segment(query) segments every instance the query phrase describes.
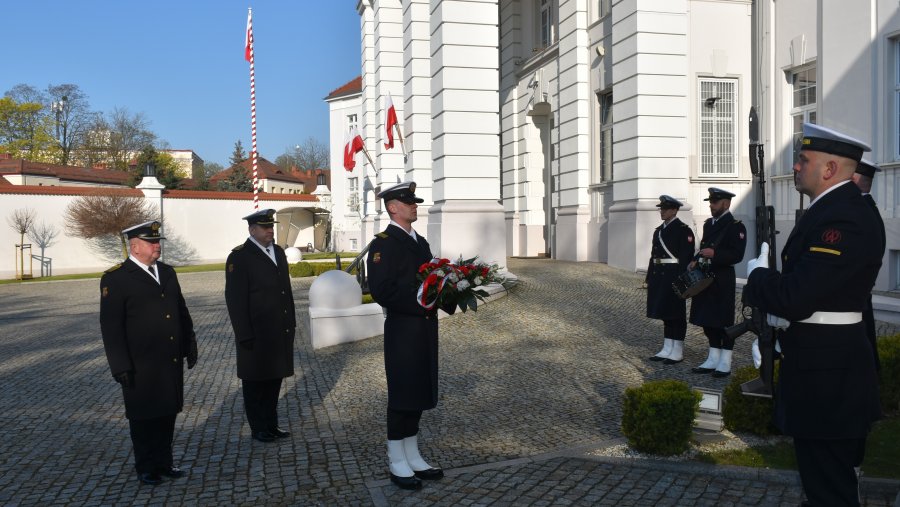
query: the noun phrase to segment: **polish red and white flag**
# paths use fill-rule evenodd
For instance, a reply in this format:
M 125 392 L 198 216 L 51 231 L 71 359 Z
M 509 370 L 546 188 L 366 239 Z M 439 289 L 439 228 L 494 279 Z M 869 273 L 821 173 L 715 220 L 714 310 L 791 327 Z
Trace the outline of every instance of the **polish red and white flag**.
M 352 171 L 356 165 L 355 158 L 355 154 L 364 149 L 364 142 L 356 127 L 353 127 L 350 131 L 345 142 L 343 167 L 348 171 Z
M 385 105 L 386 112 L 385 121 L 385 139 L 388 141 L 384 143 L 385 149 L 392 149 L 394 146 L 394 130 L 393 130 L 398 123 L 397 113 L 392 101 L 390 93 L 388 93 Z

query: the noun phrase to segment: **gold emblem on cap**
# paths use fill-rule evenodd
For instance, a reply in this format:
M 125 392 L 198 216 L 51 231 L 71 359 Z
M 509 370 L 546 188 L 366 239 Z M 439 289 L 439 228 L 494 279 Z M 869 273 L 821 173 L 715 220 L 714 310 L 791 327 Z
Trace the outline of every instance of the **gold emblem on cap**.
M 160 226 L 161 225 L 157 222 L 153 222 L 151 225 L 151 230 L 154 231 L 154 232 L 159 230 Z

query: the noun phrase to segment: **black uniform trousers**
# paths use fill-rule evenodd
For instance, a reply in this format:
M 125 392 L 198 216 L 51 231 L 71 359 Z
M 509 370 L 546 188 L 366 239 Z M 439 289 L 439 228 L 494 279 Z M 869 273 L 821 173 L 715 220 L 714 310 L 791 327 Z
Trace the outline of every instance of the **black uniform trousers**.
M 859 506 L 858 479 L 853 468 L 862 462 L 865 451 L 865 438 L 843 439 L 808 439 L 794 437 L 794 444 L 801 480 L 809 503 L 814 506 Z
M 135 459 L 135 466 L 137 473 L 159 473 L 167 470 L 173 466 L 172 447 L 176 414 L 156 418 L 135 420 L 129 418 L 129 424 Z
M 679 319 L 663 319 L 664 329 L 664 337 L 679 341 L 684 341 L 685 339 L 687 327 L 687 320 L 685 316 Z
M 419 430 L 419 424 L 423 411 L 421 410 L 397 410 L 388 408 L 387 413 L 387 426 L 388 440 L 401 440 L 408 437 L 415 436 Z
M 710 348 L 715 348 L 727 350 L 732 350 L 734 345 L 735 339 L 733 338 L 729 338 L 725 331 L 725 328 L 713 327 L 703 327 L 704 334 L 708 339 Z
M 247 419 L 253 433 L 264 431 L 271 431 L 278 427 L 277 403 L 282 382 L 281 378 L 258 381 L 242 380 L 244 402 Z

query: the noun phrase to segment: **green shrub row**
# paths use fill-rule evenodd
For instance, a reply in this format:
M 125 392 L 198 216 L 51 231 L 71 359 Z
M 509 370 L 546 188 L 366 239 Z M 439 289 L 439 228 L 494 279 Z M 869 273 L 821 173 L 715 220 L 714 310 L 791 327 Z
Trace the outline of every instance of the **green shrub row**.
M 881 402 L 883 410 L 887 413 L 891 413 L 900 410 L 900 335 L 894 335 L 880 338 L 877 343 L 877 348 L 881 367 L 879 373 L 880 380 L 879 385 Z
M 773 423 L 774 402 L 772 398 L 749 396 L 742 394 L 741 385 L 758 377 L 760 372 L 753 366 L 746 366 L 732 371 L 731 378 L 723 393 L 723 406 L 722 415 L 725 428 L 732 431 L 748 432 L 762 436 L 780 433 Z M 777 384 L 780 361 L 775 361 L 775 380 Z
M 699 403 L 702 397 L 700 393 L 691 389 L 686 383 L 672 380 L 650 381 L 639 387 L 627 388 L 624 395 L 624 403 L 622 421 L 622 430 L 631 447 L 641 452 L 663 455 L 679 454 L 689 449 L 693 424 L 699 409 Z
M 302 261 L 290 266 L 290 277 L 300 277 L 317 276 L 327 271 L 336 269 L 335 263 L 331 262 L 321 262 L 313 263 Z M 356 270 L 353 270 L 351 274 L 356 274 Z

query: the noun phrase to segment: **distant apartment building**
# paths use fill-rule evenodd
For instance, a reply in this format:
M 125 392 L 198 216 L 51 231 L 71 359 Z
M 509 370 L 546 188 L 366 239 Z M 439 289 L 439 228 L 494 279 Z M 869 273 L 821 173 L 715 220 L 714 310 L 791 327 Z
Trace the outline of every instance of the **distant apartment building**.
M 178 176 L 185 178 L 201 179 L 203 175 L 199 173 L 202 171 L 204 160 L 191 150 L 179 150 L 168 149 L 159 151 L 162 153 L 166 153 L 172 156 L 178 167 Z

